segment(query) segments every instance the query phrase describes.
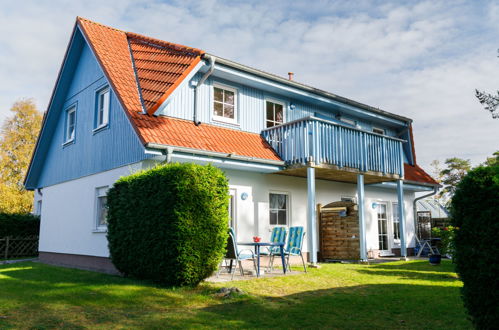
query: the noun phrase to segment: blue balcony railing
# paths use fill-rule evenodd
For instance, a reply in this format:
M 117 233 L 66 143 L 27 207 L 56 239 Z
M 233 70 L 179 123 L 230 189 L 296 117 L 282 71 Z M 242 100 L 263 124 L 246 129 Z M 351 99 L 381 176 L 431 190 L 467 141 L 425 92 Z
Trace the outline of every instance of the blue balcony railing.
M 403 176 L 403 151 L 402 146 L 405 141 L 403 140 L 370 132 L 313 117 L 308 117 L 263 130 L 262 135 L 279 155 L 288 165 L 313 163 L 335 165 L 341 168 L 348 167 L 364 172 L 370 171 L 393 175 Z

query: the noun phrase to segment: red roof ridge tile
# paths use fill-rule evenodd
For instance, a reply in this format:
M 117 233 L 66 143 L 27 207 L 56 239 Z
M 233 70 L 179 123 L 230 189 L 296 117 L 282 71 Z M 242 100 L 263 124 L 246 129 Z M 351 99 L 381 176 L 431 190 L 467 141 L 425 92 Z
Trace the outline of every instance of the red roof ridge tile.
M 77 21 L 85 21 L 85 22 L 100 26 L 101 27 L 116 31 L 117 32 L 126 33 L 126 31 L 122 30 L 112 27 L 96 22 L 80 16 L 77 16 Z
M 131 32 L 126 32 L 127 37 L 140 40 L 149 44 L 153 46 L 158 46 L 167 48 L 172 50 L 190 54 L 196 56 L 200 56 L 206 53 L 204 51 L 196 48 L 190 47 L 175 43 L 173 43 L 158 39 L 142 35 L 137 33 Z

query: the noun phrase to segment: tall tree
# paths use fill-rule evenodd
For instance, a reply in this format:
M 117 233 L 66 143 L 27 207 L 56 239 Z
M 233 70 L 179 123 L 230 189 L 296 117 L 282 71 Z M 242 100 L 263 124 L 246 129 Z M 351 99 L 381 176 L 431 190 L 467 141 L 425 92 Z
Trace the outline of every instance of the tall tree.
M 493 166 L 495 164 L 499 164 L 499 150 L 495 152 L 494 152 L 492 156 L 493 157 L 487 157 L 486 161 L 482 164 L 485 166 Z
M 33 193 L 25 190 L 23 183 L 24 179 L 31 157 L 41 125 L 42 117 L 41 113 L 37 111 L 35 103 L 32 99 L 21 99 L 14 103 L 11 109 L 12 116 L 6 119 L 3 124 L 0 133 L 0 212 L 13 213 L 25 213 L 30 211 L 32 207 L 33 197 Z
M 441 183 L 443 186 L 442 193 L 446 201 L 450 202 L 458 184 L 471 168 L 470 160 L 466 160 L 456 157 L 446 159 L 445 164 L 447 167 L 440 172 L 441 178 Z
M 495 95 L 482 91 L 477 90 L 479 89 L 475 89 L 475 95 L 478 99 L 481 104 L 484 105 L 484 109 L 491 112 L 492 118 L 495 119 L 499 119 L 499 91 L 496 91 L 497 95 Z M 499 49 L 497 51 L 499 54 Z

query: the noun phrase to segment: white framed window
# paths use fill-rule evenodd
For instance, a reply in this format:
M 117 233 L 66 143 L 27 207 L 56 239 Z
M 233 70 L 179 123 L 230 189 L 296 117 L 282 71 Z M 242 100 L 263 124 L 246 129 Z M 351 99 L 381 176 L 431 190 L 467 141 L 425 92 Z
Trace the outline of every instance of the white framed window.
M 109 87 L 105 87 L 97 92 L 97 96 L 96 100 L 97 104 L 96 108 L 96 112 L 95 129 L 99 129 L 104 127 L 108 125 L 109 121 L 110 96 L 110 91 Z
M 66 143 L 73 142 L 75 139 L 76 123 L 76 106 L 72 106 L 66 110 L 66 115 L 65 132 L 64 143 Z
M 287 226 L 289 221 L 289 194 L 285 193 L 280 193 L 271 192 L 269 195 L 269 224 L 272 226 Z
M 237 90 L 233 88 L 217 84 L 213 84 L 213 119 L 217 121 L 227 122 L 228 123 L 237 124 Z
M 95 229 L 99 231 L 107 229 L 107 193 L 109 188 L 110 187 L 106 186 L 96 188 L 95 211 Z
M 265 102 L 266 120 L 265 126 L 267 128 L 279 125 L 284 123 L 285 107 L 284 103 L 279 102 L 271 100 L 266 100 Z
M 382 134 L 380 135 L 385 135 L 385 130 L 380 128 L 374 127 L 373 126 L 372 130 L 373 133 Z
M 399 214 L 398 203 L 392 203 L 392 207 L 393 225 L 393 237 L 396 242 L 400 241 L 400 221 Z

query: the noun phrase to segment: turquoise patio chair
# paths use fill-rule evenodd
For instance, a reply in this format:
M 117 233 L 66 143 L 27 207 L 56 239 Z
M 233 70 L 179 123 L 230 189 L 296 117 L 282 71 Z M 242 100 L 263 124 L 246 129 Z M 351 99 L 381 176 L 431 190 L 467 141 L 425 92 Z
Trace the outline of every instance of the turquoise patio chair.
M 289 235 L 287 245 L 284 251 L 284 254 L 286 258 L 286 267 L 291 271 L 289 260 L 291 256 L 301 256 L 303 266 L 306 273 L 307 271 L 302 252 L 302 247 L 304 239 L 305 233 L 303 226 L 297 226 L 295 227 L 290 227 L 289 231 Z M 280 250 L 270 256 L 271 270 L 272 268 L 275 255 L 276 256 L 280 256 Z
M 256 274 L 257 269 L 254 252 L 252 250 L 246 249 L 240 250 L 238 249 L 236 237 L 233 228 L 229 228 L 229 235 L 227 243 L 226 253 L 222 261 L 219 265 L 217 273 L 217 277 L 219 276 L 222 265 L 224 261 L 231 261 L 231 266 L 233 261 L 235 261 L 234 269 L 232 271 L 232 275 L 231 280 L 233 280 L 238 264 L 241 275 L 244 276 L 244 270 L 242 266 L 242 261 L 247 260 L 252 260 L 255 271 Z M 232 269 L 229 266 L 228 269 Z
M 274 227 L 271 233 L 270 242 L 275 243 L 282 242 L 280 243 L 285 243 L 287 234 L 287 230 L 286 227 Z M 260 251 L 260 255 L 272 256 L 273 254 L 281 252 L 279 246 L 273 246 L 271 247 L 266 249 L 262 251 Z M 271 262 L 271 258 L 269 258 L 269 263 L 268 267 L 272 272 Z

